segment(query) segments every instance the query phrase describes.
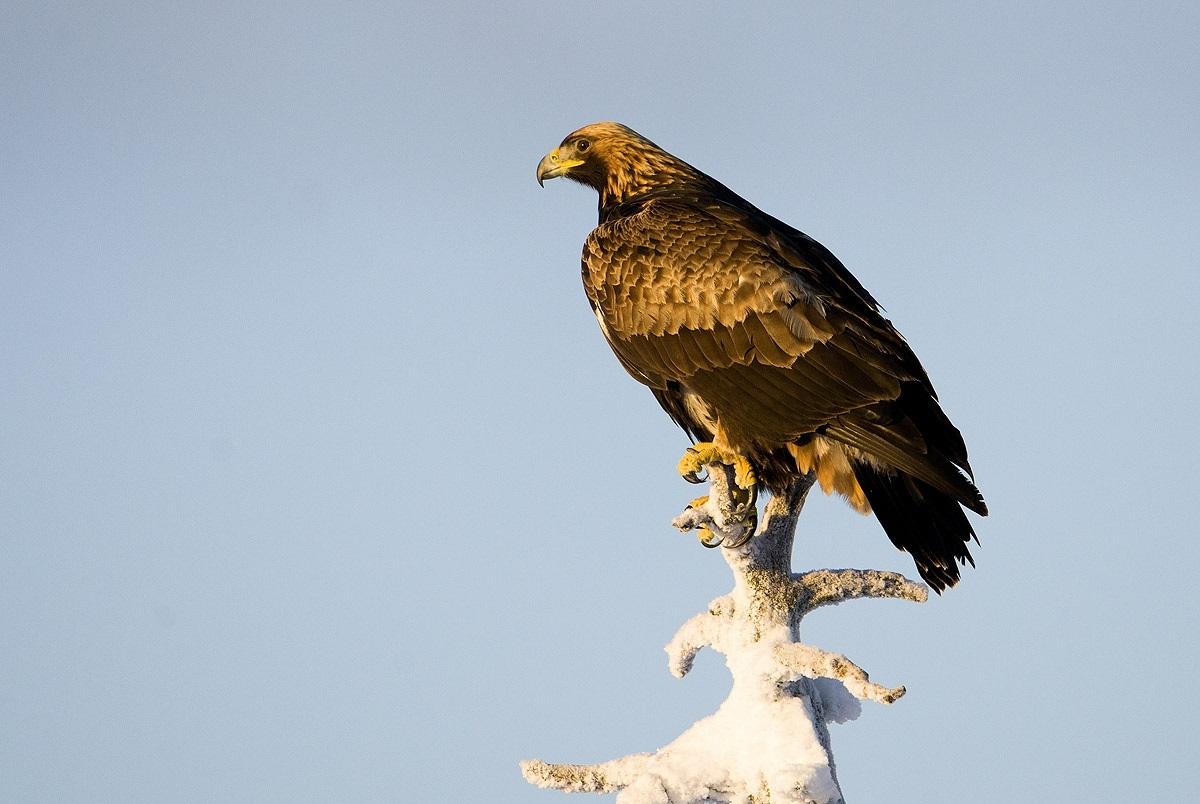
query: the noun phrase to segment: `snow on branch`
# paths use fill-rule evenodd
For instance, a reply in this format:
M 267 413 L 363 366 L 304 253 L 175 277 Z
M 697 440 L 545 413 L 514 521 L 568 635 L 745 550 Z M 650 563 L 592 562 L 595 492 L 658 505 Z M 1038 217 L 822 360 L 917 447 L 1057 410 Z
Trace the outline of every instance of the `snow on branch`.
M 863 699 L 890 705 L 905 693 L 904 686 L 888 687 L 871 682 L 867 673 L 847 657 L 799 642 L 799 621 L 814 609 L 855 598 L 895 598 L 923 602 L 928 594 L 926 587 L 892 572 L 844 569 L 792 574 L 790 568 L 795 525 L 812 480 L 799 480 L 786 495 L 770 498 L 752 540 L 744 540 L 747 514 L 732 502 L 728 467 L 709 466 L 712 490 L 708 502 L 686 509 L 673 523 L 680 529 L 706 528 L 706 543 L 732 544 L 719 550 L 734 574 L 734 589 L 685 622 L 666 647 L 669 670 L 678 677 L 688 674 L 698 651 L 708 646 L 725 655 L 733 680 L 732 691 L 716 713 L 698 722 L 664 748 L 593 765 L 553 764 L 533 759 L 520 763 L 524 777 L 535 785 L 570 792 L 618 792 L 618 804 L 674 804 L 794 802 L 806 804 L 843 803 L 826 724 L 856 719 Z

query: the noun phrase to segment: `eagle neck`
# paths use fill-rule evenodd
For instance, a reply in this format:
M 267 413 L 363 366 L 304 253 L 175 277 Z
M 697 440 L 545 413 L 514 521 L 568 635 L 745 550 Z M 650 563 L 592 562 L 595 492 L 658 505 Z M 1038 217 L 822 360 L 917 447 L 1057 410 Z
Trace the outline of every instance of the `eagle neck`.
M 618 219 L 632 216 L 640 212 L 653 200 L 654 196 L 650 195 L 639 197 L 622 202 L 606 204 L 602 194 L 598 204 L 599 224 L 608 223 Z
M 663 151 L 653 148 L 631 150 L 622 154 L 619 160 L 603 158 L 602 169 L 595 186 L 599 194 L 599 205 L 602 210 L 628 204 L 658 193 L 705 183 L 706 176 L 686 163 Z
M 722 200 L 728 192 L 722 185 L 704 176 L 701 181 L 671 184 L 652 188 L 633 196 L 620 199 L 607 199 L 604 193 L 600 194 L 598 207 L 600 224 L 640 213 L 649 205 L 656 202 L 670 204 L 703 207 L 717 200 Z

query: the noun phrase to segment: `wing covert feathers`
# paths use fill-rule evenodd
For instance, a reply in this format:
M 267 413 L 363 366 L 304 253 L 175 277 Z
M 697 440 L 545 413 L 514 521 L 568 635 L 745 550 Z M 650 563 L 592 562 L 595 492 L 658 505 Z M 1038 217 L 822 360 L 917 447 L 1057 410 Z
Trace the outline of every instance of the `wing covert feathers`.
M 860 512 L 873 510 L 894 544 L 912 554 L 923 577 L 938 591 L 957 582 L 960 564 L 972 560 L 965 544 L 975 535 L 960 506 L 986 516 L 987 508 L 974 483 L 963 437 L 945 415 L 925 371 L 899 332 L 883 317 L 875 300 L 828 250 L 804 234 L 759 211 L 688 165 L 696 182 L 661 188 L 606 208 L 602 191 L 601 223 L 586 240 L 582 261 L 582 280 L 605 337 L 627 372 L 649 387 L 668 414 L 695 439 L 710 440 L 716 428 L 755 463 L 768 487 L 784 488 L 796 472 L 813 472 L 825 491 L 842 493 Z

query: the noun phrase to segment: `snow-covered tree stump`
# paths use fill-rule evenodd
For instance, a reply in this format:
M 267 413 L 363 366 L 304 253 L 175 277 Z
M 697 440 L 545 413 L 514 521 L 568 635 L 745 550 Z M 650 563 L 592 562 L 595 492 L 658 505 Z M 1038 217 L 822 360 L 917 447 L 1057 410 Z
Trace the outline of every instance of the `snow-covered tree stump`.
M 844 656 L 801 643 L 797 637 L 801 618 L 816 608 L 859 597 L 898 598 L 922 602 L 927 599 L 927 588 L 896 573 L 868 570 L 819 570 L 796 575 L 790 571 L 795 524 L 813 480 L 798 480 L 787 495 L 770 498 L 753 539 L 721 551 L 735 578 L 734 590 L 685 623 L 667 646 L 670 672 L 681 678 L 690 670 L 696 653 L 707 645 L 724 654 L 733 679 L 732 691 L 716 713 L 698 722 L 665 748 L 593 765 L 551 764 L 534 759 L 520 763 L 524 777 L 533 784 L 570 792 L 619 792 L 617 804 L 672 804 L 794 802 L 806 804 L 843 803 L 826 724 L 855 719 L 861 711 L 860 699 L 890 704 L 905 694 L 904 687 L 888 688 L 871 682 L 867 673 Z M 686 510 L 673 522 L 679 529 L 708 528 L 718 541 L 735 545 L 742 540 L 744 518 L 730 498 L 731 473 L 719 466 L 709 466 L 712 489 L 707 504 Z

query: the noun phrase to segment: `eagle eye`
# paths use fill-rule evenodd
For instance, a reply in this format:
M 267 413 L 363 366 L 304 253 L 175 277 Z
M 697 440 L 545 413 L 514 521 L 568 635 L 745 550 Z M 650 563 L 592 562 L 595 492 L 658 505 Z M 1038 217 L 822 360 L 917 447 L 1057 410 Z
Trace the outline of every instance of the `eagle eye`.
M 590 146 L 590 142 L 586 139 L 581 139 L 576 142 L 576 150 L 581 153 L 587 151 Z

